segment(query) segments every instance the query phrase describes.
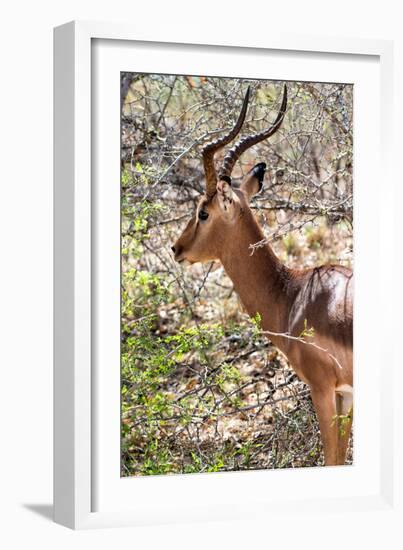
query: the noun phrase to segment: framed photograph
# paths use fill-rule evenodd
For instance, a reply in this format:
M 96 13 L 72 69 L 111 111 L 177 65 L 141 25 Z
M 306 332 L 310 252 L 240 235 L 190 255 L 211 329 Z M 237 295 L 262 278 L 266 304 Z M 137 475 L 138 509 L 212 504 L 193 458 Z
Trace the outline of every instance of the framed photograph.
M 395 358 L 392 349 L 382 347 L 389 328 L 378 320 L 392 315 L 393 272 L 381 268 L 392 246 L 392 223 L 386 206 L 393 203 L 392 119 L 393 115 L 392 44 L 387 42 L 304 37 L 271 36 L 263 40 L 247 34 L 235 43 L 212 37 L 152 37 L 129 26 L 79 22 L 55 28 L 55 521 L 72 528 L 79 528 L 244 518 L 267 518 L 268 514 L 331 513 L 336 511 L 387 512 L 393 520 L 397 517 L 394 426 L 399 421 L 391 388 Z

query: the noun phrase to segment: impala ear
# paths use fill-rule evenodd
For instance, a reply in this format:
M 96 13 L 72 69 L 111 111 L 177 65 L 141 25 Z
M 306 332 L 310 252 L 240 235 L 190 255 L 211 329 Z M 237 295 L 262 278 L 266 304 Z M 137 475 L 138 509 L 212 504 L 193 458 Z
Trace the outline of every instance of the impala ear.
M 263 185 L 263 181 L 266 169 L 266 164 L 262 162 L 254 166 L 245 176 L 241 184 L 240 188 L 246 195 L 249 201 L 255 194 L 261 191 Z

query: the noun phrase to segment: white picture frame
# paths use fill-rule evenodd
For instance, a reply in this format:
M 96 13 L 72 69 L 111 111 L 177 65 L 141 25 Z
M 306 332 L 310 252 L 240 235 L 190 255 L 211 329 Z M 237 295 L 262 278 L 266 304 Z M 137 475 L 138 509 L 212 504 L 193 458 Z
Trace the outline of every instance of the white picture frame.
M 370 356 L 365 347 L 364 329 L 368 332 L 381 310 L 386 318 L 393 318 L 393 270 L 379 269 L 393 255 L 392 222 L 387 206 L 394 202 L 392 138 L 393 99 L 393 46 L 391 42 L 272 34 L 266 39 L 247 32 L 233 43 L 226 35 L 197 37 L 184 31 L 172 44 L 170 35 L 153 37 L 145 30 L 126 25 L 104 23 L 72 22 L 55 29 L 54 69 L 55 79 L 55 284 L 54 502 L 55 521 L 73 529 L 248 517 L 265 517 L 269 514 L 301 514 L 301 502 L 305 513 L 366 512 L 355 516 L 358 525 L 365 515 L 386 513 L 396 526 L 399 514 L 397 495 L 402 495 L 397 466 L 396 426 L 402 426 L 391 386 L 397 357 L 393 347 L 383 349 L 375 342 Z M 98 349 L 100 332 L 108 334 L 109 327 L 101 323 L 108 317 L 113 318 L 114 305 L 105 303 L 103 296 L 116 296 L 116 287 L 107 287 L 96 277 L 99 270 L 115 264 L 107 261 L 116 251 L 116 244 L 98 222 L 116 219 L 116 196 L 96 193 L 98 178 L 106 177 L 104 189 L 120 164 L 113 163 L 119 153 L 116 129 L 119 125 L 119 102 L 94 131 L 100 103 L 114 98 L 106 93 L 109 75 L 126 69 L 157 73 L 162 51 L 169 49 L 169 60 L 159 72 L 178 72 L 184 74 L 221 74 L 225 63 L 230 76 L 232 56 L 239 75 L 245 70 L 257 77 L 270 77 L 252 59 L 271 59 L 272 77 L 307 80 L 314 65 L 335 74 L 351 74 L 351 81 L 357 84 L 359 104 L 355 106 L 355 129 L 363 147 L 355 149 L 355 180 L 368 182 L 367 190 L 360 184 L 355 191 L 360 239 L 358 243 L 359 272 L 368 274 L 368 260 L 373 262 L 372 274 L 360 280 L 355 320 L 363 329 L 358 344 L 358 361 L 372 363 L 371 376 L 362 376 L 366 369 L 358 370 L 359 393 L 357 418 L 363 425 L 356 449 L 357 464 L 349 469 L 341 467 L 272 472 L 249 472 L 120 479 L 115 435 L 119 420 L 115 401 L 119 399 L 116 371 L 99 371 L 97 357 L 108 357 L 110 348 Z M 366 95 L 374 101 L 371 123 L 381 139 L 373 139 L 363 130 L 369 106 L 364 104 Z M 378 342 L 387 337 L 389 328 L 382 322 L 377 328 Z M 99 149 L 111 155 L 106 165 L 98 166 Z M 382 201 L 376 184 L 381 165 L 383 170 Z M 354 75 L 355 66 L 348 67 L 356 58 L 363 68 Z M 266 483 L 271 490 L 262 495 L 256 490 Z M 102 86 L 103 97 L 94 99 L 97 85 Z M 369 170 L 363 154 L 370 152 L 372 162 Z M 372 309 L 365 300 L 369 292 L 373 298 Z M 117 280 L 112 269 L 105 281 Z M 286 60 L 294 73 L 285 74 Z M 247 59 L 244 69 L 240 58 Z M 163 495 L 170 495 L 169 504 Z M 191 499 L 197 493 L 197 503 Z

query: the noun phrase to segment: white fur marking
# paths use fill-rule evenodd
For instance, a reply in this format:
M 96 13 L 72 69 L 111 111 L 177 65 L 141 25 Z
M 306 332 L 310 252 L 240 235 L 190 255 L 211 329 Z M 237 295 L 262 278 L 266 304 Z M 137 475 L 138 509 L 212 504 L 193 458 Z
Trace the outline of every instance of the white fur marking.
M 339 393 L 347 393 L 352 394 L 353 392 L 353 388 L 351 385 L 347 384 L 341 384 L 341 385 L 336 387 L 335 391 Z

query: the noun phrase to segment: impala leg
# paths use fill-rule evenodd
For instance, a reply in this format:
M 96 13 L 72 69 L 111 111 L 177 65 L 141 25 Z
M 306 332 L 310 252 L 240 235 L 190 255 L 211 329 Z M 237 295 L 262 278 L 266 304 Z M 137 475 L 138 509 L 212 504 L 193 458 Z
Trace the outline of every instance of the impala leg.
M 321 435 L 322 444 L 324 449 L 325 465 L 338 465 L 338 431 L 337 422 L 335 422 L 335 415 L 337 414 L 336 405 L 336 395 L 333 388 L 332 391 L 326 390 L 311 390 L 312 399 L 318 418 Z
M 338 422 L 338 464 L 342 465 L 345 464 L 345 459 L 351 431 L 353 412 L 352 406 L 353 404 L 352 393 L 346 392 L 337 393 L 336 400 L 337 415 L 342 417 L 342 420 Z M 349 418 L 345 418 L 347 415 Z

